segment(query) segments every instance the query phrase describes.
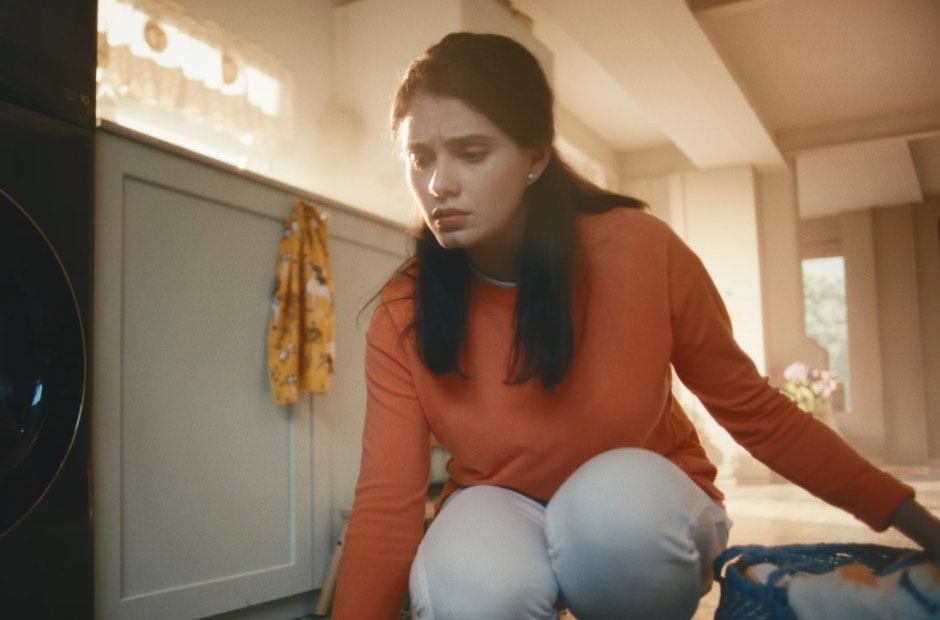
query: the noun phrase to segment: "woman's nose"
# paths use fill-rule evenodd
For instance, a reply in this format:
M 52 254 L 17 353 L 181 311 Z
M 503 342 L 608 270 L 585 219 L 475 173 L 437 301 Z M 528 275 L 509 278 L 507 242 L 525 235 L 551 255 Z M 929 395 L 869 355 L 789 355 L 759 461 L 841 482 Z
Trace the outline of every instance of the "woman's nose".
M 455 195 L 459 193 L 459 184 L 453 170 L 447 164 L 440 164 L 436 168 L 429 182 L 428 190 L 431 195 L 439 199 Z

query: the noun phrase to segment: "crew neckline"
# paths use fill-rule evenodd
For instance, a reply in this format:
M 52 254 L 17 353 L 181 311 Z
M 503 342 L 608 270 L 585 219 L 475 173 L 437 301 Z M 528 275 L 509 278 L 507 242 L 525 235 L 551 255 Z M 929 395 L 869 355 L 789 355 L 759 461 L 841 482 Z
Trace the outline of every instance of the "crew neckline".
M 484 282 L 493 286 L 506 289 L 514 289 L 518 287 L 518 283 L 499 280 L 488 276 L 484 274 L 468 263 L 468 267 L 473 275 Z

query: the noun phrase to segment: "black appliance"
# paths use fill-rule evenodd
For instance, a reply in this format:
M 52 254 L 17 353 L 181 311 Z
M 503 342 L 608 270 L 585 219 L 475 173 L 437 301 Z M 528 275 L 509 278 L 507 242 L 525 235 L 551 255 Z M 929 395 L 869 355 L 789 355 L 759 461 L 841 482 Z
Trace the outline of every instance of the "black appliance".
M 15 619 L 91 619 L 94 615 L 90 434 L 90 377 L 94 115 L 97 0 L 1 0 L 0 5 L 0 617 Z

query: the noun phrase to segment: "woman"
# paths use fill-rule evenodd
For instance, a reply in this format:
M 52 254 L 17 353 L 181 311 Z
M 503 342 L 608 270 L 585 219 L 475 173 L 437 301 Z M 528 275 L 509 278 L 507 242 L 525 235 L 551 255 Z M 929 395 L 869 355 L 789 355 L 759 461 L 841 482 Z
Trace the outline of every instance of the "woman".
M 338 620 L 395 618 L 410 584 L 411 602 L 419 618 L 505 620 L 554 617 L 562 600 L 579 619 L 689 618 L 712 582 L 711 562 L 727 543 L 729 524 L 715 476 L 692 424 L 671 394 L 672 369 L 737 441 L 775 470 L 878 530 L 894 524 L 933 552 L 940 550 L 938 522 L 913 500 L 913 490 L 875 468 L 769 384 L 735 342 L 723 303 L 697 256 L 637 200 L 603 191 L 578 177 L 560 161 L 553 148 L 552 93 L 535 58 L 521 46 L 504 36 L 458 33 L 447 36 L 412 64 L 393 101 L 392 126 L 405 156 L 407 180 L 424 216 L 414 255 L 384 287 L 368 328 L 366 363 L 368 399 L 360 477 L 346 541 L 333 617 Z M 423 521 L 432 433 L 451 454 L 442 507 L 425 535 Z

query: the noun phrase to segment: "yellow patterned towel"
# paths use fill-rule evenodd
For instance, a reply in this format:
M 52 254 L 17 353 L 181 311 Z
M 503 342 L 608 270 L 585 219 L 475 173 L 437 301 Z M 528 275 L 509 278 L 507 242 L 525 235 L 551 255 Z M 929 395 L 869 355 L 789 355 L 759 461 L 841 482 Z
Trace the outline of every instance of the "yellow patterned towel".
M 335 353 L 333 284 L 329 250 L 329 214 L 321 215 L 314 206 L 302 201 L 297 203 L 286 221 L 278 255 L 275 290 L 270 311 L 268 337 L 268 365 L 270 385 L 276 402 L 280 404 L 295 403 L 300 392 L 328 393 Z

